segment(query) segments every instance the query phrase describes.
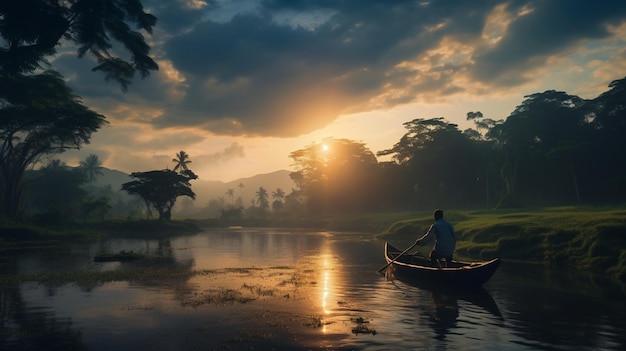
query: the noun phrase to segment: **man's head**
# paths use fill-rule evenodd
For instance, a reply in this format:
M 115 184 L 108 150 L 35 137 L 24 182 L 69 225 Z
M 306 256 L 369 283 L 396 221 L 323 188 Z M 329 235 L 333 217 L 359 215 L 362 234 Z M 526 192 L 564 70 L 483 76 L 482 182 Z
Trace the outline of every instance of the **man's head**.
M 434 216 L 435 220 L 438 220 L 443 218 L 443 210 L 439 209 L 436 209 L 434 212 Z

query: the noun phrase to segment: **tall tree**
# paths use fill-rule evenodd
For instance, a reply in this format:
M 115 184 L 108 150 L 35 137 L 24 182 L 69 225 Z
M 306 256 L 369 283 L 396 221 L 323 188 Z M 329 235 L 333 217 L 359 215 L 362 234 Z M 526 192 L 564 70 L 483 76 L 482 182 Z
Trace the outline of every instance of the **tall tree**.
M 189 156 L 186 152 L 181 150 L 172 160 L 175 164 L 174 171 L 184 172 L 189 170 L 188 165 L 188 164 L 193 163 L 191 162 L 193 161 L 189 160 Z
M 104 117 L 88 109 L 72 92 L 58 73 L 48 69 L 51 65 L 47 58 L 56 55 L 58 46 L 76 45 L 78 58 L 89 54 L 98 62 L 92 70 L 102 72 L 106 80 L 114 80 L 121 85 L 122 90 L 126 90 L 137 71 L 144 78 L 159 67 L 149 55 L 150 48 L 141 33 L 131 29 L 130 25 L 135 25 L 141 30 L 151 34 L 157 18 L 145 12 L 140 0 L 91 1 L 87 0 L 54 1 L 46 0 L 0 1 L 0 98 L 0 166 L 2 201 L 1 211 L 12 218 L 17 214 L 22 191 L 21 184 L 25 169 L 36 164 L 42 156 L 56 154 L 71 148 L 79 148 L 90 140 L 91 134 L 99 129 L 105 122 Z M 128 61 L 113 54 L 128 54 Z
M 605 198 L 611 198 L 621 202 L 626 196 L 626 173 L 626 124 L 626 77 L 621 79 L 613 81 L 609 84 L 610 90 L 601 94 L 589 104 L 593 107 L 586 111 L 587 120 L 594 129 L 591 152 L 594 156 L 588 168 L 593 173 L 589 175 L 589 183 L 595 185 L 593 193 L 598 199 Z
M 240 190 L 240 200 L 243 204 L 243 188 L 245 187 L 243 183 L 240 182 L 238 185 L 238 187 Z
M 90 184 L 94 183 L 96 176 L 103 175 L 102 168 L 103 170 L 102 163 L 98 156 L 94 154 L 90 154 L 84 161 L 80 161 L 80 166 L 86 174 L 88 178 Z
M 273 210 L 279 210 L 283 208 L 283 198 L 284 200 L 286 194 L 285 193 L 281 188 L 277 188 L 273 193 L 272 191 L 272 198 L 275 200 L 272 202 L 272 206 Z
M 259 187 L 258 191 L 256 192 L 257 202 L 258 203 L 260 208 L 265 209 L 269 207 L 268 195 L 269 197 L 267 190 L 262 187 Z
M 376 157 L 363 143 L 345 139 L 328 138 L 319 143 L 314 143 L 305 148 L 292 152 L 290 155 L 297 170 L 289 175 L 302 192 L 303 198 L 309 210 L 314 212 L 347 211 L 365 210 L 369 207 L 378 205 L 378 165 Z
M 136 178 L 136 180 L 122 184 L 122 189 L 130 194 L 137 195 L 141 197 L 145 202 L 150 214 L 150 206 L 158 211 L 160 220 L 169 220 L 171 217 L 171 211 L 178 197 L 185 196 L 195 199 L 195 194 L 191 189 L 190 178 L 170 170 L 157 170 L 145 172 L 133 172 L 130 177 Z
M 423 204 L 427 207 L 450 206 L 459 206 L 484 200 L 483 192 L 478 195 L 479 181 L 486 168 L 488 154 L 481 152 L 486 148 L 480 138 L 475 138 L 470 134 L 461 132 L 456 125 L 448 122 L 442 118 L 416 119 L 403 123 L 407 131 L 393 148 L 379 152 L 378 155 L 392 155 L 393 159 L 397 165 L 401 166 L 408 175 L 404 180 L 411 183 L 405 185 L 405 192 L 411 192 L 417 197 L 413 201 Z
M 230 188 L 229 188 L 226 193 L 226 195 L 230 197 L 231 201 L 231 206 L 235 207 L 234 206 L 234 189 Z
M 10 217 L 15 216 L 18 210 L 22 190 L 21 183 L 25 170 L 38 162 L 43 156 L 61 153 L 69 149 L 77 149 L 89 142 L 91 135 L 106 123 L 105 117 L 85 107 L 79 97 L 75 96 L 59 74 L 51 71 L 47 71 L 40 74 L 25 76 L 6 76 L 0 86 L 0 172 L 3 182 L 3 197 L 2 210 Z
M 531 94 L 512 112 L 505 122 L 494 127 L 489 135 L 497 135 L 498 145 L 502 147 L 504 158 L 501 173 L 506 186 L 502 206 L 513 206 L 522 205 L 526 202 L 540 203 L 563 197 L 564 192 L 578 196 L 579 188 L 577 173 L 579 165 L 576 159 L 584 156 L 580 152 L 586 149 L 588 142 L 585 138 L 590 130 L 589 125 L 586 121 L 584 105 L 586 101 L 576 96 L 552 90 L 541 93 Z

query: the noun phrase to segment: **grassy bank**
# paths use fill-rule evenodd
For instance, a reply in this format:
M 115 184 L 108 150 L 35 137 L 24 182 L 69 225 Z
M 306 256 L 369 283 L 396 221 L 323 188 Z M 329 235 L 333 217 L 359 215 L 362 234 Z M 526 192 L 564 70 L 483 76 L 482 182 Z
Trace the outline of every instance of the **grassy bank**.
M 626 209 L 557 207 L 553 208 L 482 211 L 451 211 L 446 213 L 446 218 L 455 224 L 457 239 L 457 254 L 461 256 L 485 258 L 499 257 L 503 259 L 545 262 L 555 264 L 566 264 L 605 273 L 622 281 L 626 281 Z M 433 220 L 431 213 L 424 213 L 395 223 L 381 234 L 381 238 L 392 241 L 404 240 L 408 242 L 427 230 Z
M 216 220 L 195 221 L 187 220 L 160 221 L 156 220 L 108 220 L 103 222 L 83 223 L 68 223 L 45 226 L 25 223 L 13 223 L 6 221 L 0 224 L 0 250 L 3 246 L 28 243 L 73 240 L 92 240 L 107 237 L 121 236 L 126 238 L 141 237 L 157 238 L 163 236 L 191 234 L 200 232 L 202 227 L 219 225 Z
M 479 211 L 446 211 L 446 218 L 455 225 L 457 237 L 457 255 L 462 257 L 481 258 L 499 257 L 503 259 L 542 262 L 568 265 L 601 272 L 626 282 L 626 209 L 616 208 L 590 208 L 556 207 L 552 208 Z M 401 212 L 327 215 L 321 216 L 293 216 L 277 215 L 260 218 L 248 218 L 237 223 L 227 223 L 246 226 L 314 228 L 318 229 L 367 232 L 394 243 L 403 242 L 409 244 L 425 232 L 433 220 L 432 212 Z M 45 228 L 26 225 L 0 225 L 0 247 L 16 243 L 71 239 L 90 239 L 111 236 L 136 237 L 156 237 L 199 232 L 202 227 L 227 226 L 215 220 L 197 220 L 148 221 L 144 220 L 126 221 L 107 221 L 100 223 L 85 223 L 57 228 Z

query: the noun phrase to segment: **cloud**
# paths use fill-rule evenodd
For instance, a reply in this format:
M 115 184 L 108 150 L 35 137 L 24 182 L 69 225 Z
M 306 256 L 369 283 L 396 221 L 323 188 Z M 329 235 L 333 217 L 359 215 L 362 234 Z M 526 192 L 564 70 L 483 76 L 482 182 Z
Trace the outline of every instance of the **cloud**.
M 543 75 L 550 62 L 588 47 L 588 43 L 623 36 L 626 2 L 613 0 L 597 2 L 581 1 L 363 1 L 241 0 L 237 1 L 145 0 L 146 7 L 159 18 L 155 34 L 149 38 L 161 69 L 146 80 L 134 82 L 128 93 L 122 94 L 115 85 L 102 83 L 102 77 L 89 71 L 85 62 L 83 73 L 74 73 L 69 80 L 93 106 L 119 122 L 145 124 L 156 130 L 183 128 L 219 135 L 292 137 L 305 134 L 329 125 L 341 115 L 394 107 L 401 104 L 441 102 L 461 94 L 482 96 L 513 90 Z M 76 58 L 58 58 L 74 71 Z
M 241 144 L 237 142 L 233 142 L 232 144 L 222 150 L 222 151 L 207 155 L 208 156 L 201 156 L 204 161 L 208 164 L 221 163 L 227 162 L 231 160 L 239 158 L 243 158 L 246 156 L 245 153 L 244 148 Z
M 495 85 L 502 84 L 517 85 L 536 77 L 531 73 L 544 66 L 551 58 L 571 51 L 591 40 L 599 40 L 615 35 L 609 31 L 610 27 L 623 22 L 626 18 L 626 4 L 622 1 L 610 1 L 594 3 L 583 1 L 534 1 L 519 6 L 506 8 L 513 18 L 502 38 L 496 45 L 478 51 L 474 57 L 476 63 L 472 69 L 473 77 L 478 80 L 489 82 Z

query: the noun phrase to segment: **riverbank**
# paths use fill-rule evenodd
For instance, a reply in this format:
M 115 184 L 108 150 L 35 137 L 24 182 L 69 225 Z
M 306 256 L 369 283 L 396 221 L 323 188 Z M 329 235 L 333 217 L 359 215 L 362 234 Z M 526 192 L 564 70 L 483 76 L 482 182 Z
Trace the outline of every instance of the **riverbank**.
M 455 225 L 457 240 L 457 256 L 475 259 L 498 257 L 505 260 L 527 261 L 566 265 L 602 273 L 626 283 L 626 208 L 597 208 L 555 207 L 550 208 L 503 210 L 482 210 L 446 211 L 446 218 Z M 433 221 L 431 212 L 400 212 L 303 216 L 269 215 L 263 218 L 249 218 L 234 224 L 250 227 L 284 227 L 366 232 L 381 239 L 410 246 L 417 237 L 425 232 Z M 77 240 L 89 240 L 107 236 L 142 237 L 155 237 L 177 233 L 184 234 L 199 232 L 204 227 L 226 226 L 233 223 L 224 224 L 214 219 L 198 220 L 149 221 L 145 220 L 125 221 L 107 221 L 100 223 L 86 223 L 60 228 L 43 228 L 25 225 L 0 226 L 0 250 L 4 246 L 48 241 Z
M 557 265 L 567 265 L 601 273 L 626 283 L 626 209 L 616 208 L 591 208 L 555 207 L 550 208 L 480 211 L 451 211 L 446 213 L 446 218 L 455 225 L 457 240 L 457 255 L 474 258 L 488 258 L 499 257 L 505 260 L 540 262 Z M 417 236 L 425 232 L 433 220 L 432 214 L 419 214 L 415 217 L 396 222 L 379 236 L 386 240 L 412 244 Z

